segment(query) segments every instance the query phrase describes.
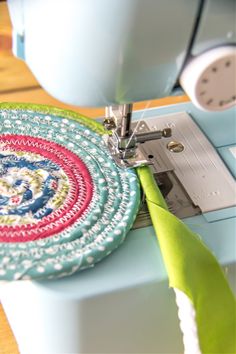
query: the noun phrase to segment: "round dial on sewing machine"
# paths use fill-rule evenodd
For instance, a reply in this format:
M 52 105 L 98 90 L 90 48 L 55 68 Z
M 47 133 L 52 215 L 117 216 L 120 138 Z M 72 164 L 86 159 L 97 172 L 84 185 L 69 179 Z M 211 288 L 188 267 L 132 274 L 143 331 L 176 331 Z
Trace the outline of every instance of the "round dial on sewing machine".
M 181 85 L 192 101 L 195 105 L 204 110 L 211 111 L 220 111 L 231 107 L 236 104 L 236 47 L 232 46 L 225 46 L 212 49 L 191 60 L 182 73 L 180 80 Z

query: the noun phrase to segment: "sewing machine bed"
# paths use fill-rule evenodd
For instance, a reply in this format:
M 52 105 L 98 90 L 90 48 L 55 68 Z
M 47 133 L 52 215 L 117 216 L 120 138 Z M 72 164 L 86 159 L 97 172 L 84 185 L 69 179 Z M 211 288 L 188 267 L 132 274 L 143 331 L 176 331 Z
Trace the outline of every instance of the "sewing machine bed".
M 168 287 L 168 280 L 158 244 L 152 227 L 148 225 L 148 219 L 145 215 L 141 224 L 136 224 L 136 228 L 129 232 L 124 243 L 114 252 L 94 267 L 61 279 L 10 282 L 1 287 L 1 300 L 22 353 L 93 353 L 168 353 L 183 352 L 181 335 L 178 324 L 177 310 L 172 291 Z M 186 224 L 199 235 L 214 253 L 225 271 L 231 285 L 236 293 L 235 274 L 235 231 L 236 227 L 235 206 L 230 198 L 236 199 L 234 194 L 227 200 L 221 197 L 222 208 L 215 207 L 219 193 L 213 194 L 210 187 L 209 196 L 213 201 L 200 207 L 194 204 L 194 197 L 180 181 L 180 176 L 175 174 L 174 179 L 180 182 L 176 188 L 178 197 L 173 205 L 173 196 L 167 193 L 167 197 L 177 215 L 182 212 L 179 207 L 182 196 L 187 194 L 184 214 L 181 214 Z M 209 140 L 217 153 L 216 160 L 220 155 L 227 167 L 220 162 L 220 169 L 225 171 L 222 178 L 232 184 L 235 173 L 235 110 L 229 110 L 223 113 L 202 113 L 189 103 L 148 110 L 144 112 L 134 112 L 134 119 L 142 119 L 150 129 L 149 119 L 161 122 L 164 116 L 168 117 L 168 122 L 177 115 L 188 115 Z M 165 162 L 166 173 L 171 171 L 169 164 Z M 188 136 L 183 136 L 184 145 L 188 144 Z M 226 189 L 224 183 L 218 188 Z M 215 174 L 220 174 L 216 167 Z M 167 147 L 167 141 L 163 146 Z

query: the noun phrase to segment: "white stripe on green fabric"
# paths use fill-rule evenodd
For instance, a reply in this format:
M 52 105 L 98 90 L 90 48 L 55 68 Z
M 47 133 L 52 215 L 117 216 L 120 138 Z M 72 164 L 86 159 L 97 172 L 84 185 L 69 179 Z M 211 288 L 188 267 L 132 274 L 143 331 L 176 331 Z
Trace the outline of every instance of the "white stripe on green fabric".
M 174 291 L 176 296 L 176 301 L 178 308 L 178 315 L 180 322 L 180 328 L 183 334 L 184 354 L 201 354 L 196 320 L 196 313 L 194 307 L 192 303 L 185 293 L 174 287 Z

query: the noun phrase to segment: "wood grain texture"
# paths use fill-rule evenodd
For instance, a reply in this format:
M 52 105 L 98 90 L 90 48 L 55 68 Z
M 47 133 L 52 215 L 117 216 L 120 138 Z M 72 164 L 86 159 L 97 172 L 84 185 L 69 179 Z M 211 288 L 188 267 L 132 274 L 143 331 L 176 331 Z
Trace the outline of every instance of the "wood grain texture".
M 0 304 L 0 354 L 17 354 L 19 353 L 15 339 L 11 330 L 4 312 L 2 307 Z
M 1 55 L 3 55 L 8 52 L 9 53 L 11 49 L 11 33 L 12 29 L 11 28 L 11 24 L 8 11 L 5 2 L 1 2 L 0 5 L 0 51 Z
M 92 108 L 76 107 L 64 104 L 53 98 L 42 89 L 24 62 L 14 57 L 11 52 L 11 25 L 8 12 L 7 7 L 5 2 L 0 2 L 0 102 L 25 102 L 51 105 L 66 109 L 71 109 L 89 117 L 100 117 L 104 116 L 105 108 Z M 17 346 L 14 338 L 1 305 L 0 306 L 0 354 L 18 354 Z M 173 104 L 187 101 L 189 99 L 185 96 L 180 97 L 169 97 L 148 102 L 142 102 L 134 104 L 134 109 L 137 110 L 165 105 Z

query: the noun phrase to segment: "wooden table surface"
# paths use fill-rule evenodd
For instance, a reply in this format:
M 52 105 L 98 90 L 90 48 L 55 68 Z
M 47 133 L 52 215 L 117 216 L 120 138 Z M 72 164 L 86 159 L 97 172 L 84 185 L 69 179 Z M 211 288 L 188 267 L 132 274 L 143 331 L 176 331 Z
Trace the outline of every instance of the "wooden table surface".
M 0 4 L 0 102 L 25 102 L 47 104 L 62 108 L 66 108 L 71 109 L 92 118 L 96 117 L 100 117 L 104 115 L 104 108 L 90 108 L 78 107 L 66 105 L 58 101 L 45 92 L 40 86 L 27 67 L 24 62 L 13 57 L 11 50 L 12 41 L 11 40 L 11 25 L 7 8 L 6 3 L 1 1 Z M 17 354 L 18 352 L 16 343 L 1 305 L 0 306 L 0 354 Z M 185 96 L 168 98 L 161 99 L 152 101 L 148 103 L 148 108 L 153 107 L 176 103 L 184 102 L 189 99 Z M 134 109 L 142 109 L 147 106 L 147 102 L 141 102 L 134 105 Z

